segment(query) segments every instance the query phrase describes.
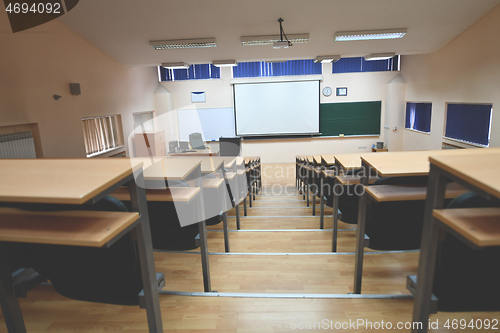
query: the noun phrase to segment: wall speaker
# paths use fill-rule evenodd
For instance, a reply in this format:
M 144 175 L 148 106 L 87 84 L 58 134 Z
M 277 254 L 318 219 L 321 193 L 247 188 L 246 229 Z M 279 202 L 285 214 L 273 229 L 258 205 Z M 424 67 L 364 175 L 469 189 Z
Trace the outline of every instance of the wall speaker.
M 79 83 L 70 83 L 70 90 L 72 95 L 79 95 L 81 94 L 81 90 L 80 85 Z

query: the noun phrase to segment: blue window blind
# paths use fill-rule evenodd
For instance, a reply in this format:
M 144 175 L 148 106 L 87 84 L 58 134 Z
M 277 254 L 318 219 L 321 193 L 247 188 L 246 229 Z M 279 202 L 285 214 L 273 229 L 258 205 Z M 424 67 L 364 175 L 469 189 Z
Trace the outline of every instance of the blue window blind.
M 160 77 L 161 81 L 174 81 L 185 80 L 208 79 L 216 79 L 220 78 L 220 68 L 215 66 L 211 64 L 196 64 L 191 66 L 187 69 L 170 69 L 164 68 L 160 66 Z
M 406 115 L 405 128 L 430 133 L 431 119 L 432 103 L 412 103 L 406 103 Z
M 472 143 L 480 144 L 488 147 L 490 135 L 490 125 L 492 105 L 476 104 L 454 104 L 450 103 L 447 105 L 446 128 L 445 137 Z
M 238 63 L 238 65 L 233 68 L 233 78 L 256 77 L 278 76 L 301 75 L 307 75 L 322 74 L 322 63 L 316 63 L 311 59 L 309 60 L 292 60 L 276 63 L 271 63 L 262 61 L 260 62 L 250 62 Z
M 336 62 L 332 63 L 332 73 L 345 73 L 366 72 L 389 71 L 399 71 L 399 55 L 386 60 L 374 60 L 366 61 L 363 57 L 349 58 L 342 58 Z

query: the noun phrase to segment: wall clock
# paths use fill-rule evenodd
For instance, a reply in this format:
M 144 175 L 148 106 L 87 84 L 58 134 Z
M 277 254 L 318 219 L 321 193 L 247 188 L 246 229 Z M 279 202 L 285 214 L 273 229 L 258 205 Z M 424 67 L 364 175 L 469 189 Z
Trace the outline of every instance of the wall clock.
M 327 97 L 331 95 L 332 93 L 332 88 L 328 86 L 327 86 L 325 87 L 324 87 L 322 91 L 323 95 Z

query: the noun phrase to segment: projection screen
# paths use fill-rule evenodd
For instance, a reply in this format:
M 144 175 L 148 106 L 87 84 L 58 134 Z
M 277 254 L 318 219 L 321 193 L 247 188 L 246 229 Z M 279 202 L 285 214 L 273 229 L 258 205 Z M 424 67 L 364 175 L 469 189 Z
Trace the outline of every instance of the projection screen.
M 234 84 L 234 88 L 236 132 L 237 136 L 256 136 L 302 134 L 319 134 L 319 80 L 313 81 L 274 82 L 262 83 L 240 83 Z

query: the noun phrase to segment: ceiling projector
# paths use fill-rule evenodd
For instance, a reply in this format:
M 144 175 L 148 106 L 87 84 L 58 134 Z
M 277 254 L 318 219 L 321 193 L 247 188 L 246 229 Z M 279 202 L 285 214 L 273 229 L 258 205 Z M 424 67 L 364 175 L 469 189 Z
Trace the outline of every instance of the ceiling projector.
M 288 48 L 289 46 L 289 42 L 287 41 L 277 41 L 273 43 L 273 48 L 275 49 Z

